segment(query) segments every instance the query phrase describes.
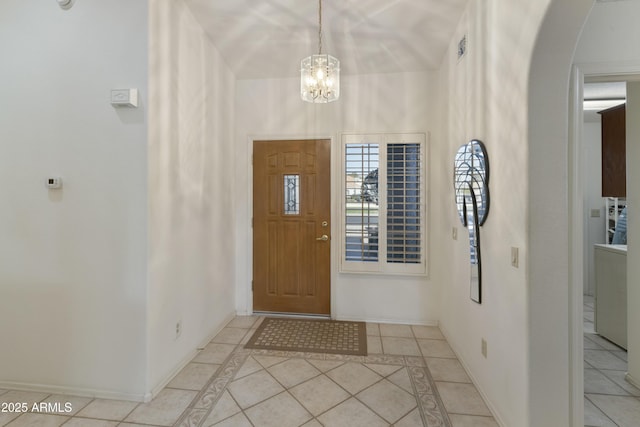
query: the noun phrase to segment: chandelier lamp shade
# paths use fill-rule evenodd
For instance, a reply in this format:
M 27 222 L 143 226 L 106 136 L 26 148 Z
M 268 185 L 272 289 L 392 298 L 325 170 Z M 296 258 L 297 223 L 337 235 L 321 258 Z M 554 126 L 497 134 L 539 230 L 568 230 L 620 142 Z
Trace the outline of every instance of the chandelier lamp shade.
M 302 59 L 301 64 L 301 70 L 300 91 L 302 100 L 312 103 L 326 103 L 335 101 L 339 98 L 340 92 L 340 64 L 338 59 L 330 55 L 322 53 L 322 0 L 319 0 L 319 6 L 318 11 L 319 19 L 318 42 L 318 53 Z

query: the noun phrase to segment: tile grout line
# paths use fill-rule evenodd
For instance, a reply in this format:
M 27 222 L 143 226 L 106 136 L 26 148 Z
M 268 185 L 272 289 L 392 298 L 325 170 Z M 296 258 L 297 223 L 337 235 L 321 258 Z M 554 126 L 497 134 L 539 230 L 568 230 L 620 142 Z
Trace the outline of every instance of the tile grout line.
M 602 371 L 607 370 L 620 371 L 615 369 L 610 369 L 600 368 L 593 366 L 592 368 L 612 383 L 623 391 L 626 395 L 615 395 L 603 393 L 588 393 L 584 390 L 584 398 L 590 402 L 602 415 L 614 425 L 618 425 L 609 415 L 606 411 L 595 403 L 589 396 L 592 395 L 605 396 L 615 398 L 633 398 L 640 401 L 639 397 L 635 396 L 629 392 L 619 384 L 611 379 Z M 608 343 L 610 342 L 602 337 L 595 331 L 583 331 L 583 338 L 599 347 L 596 349 L 583 349 L 583 352 L 588 351 L 586 350 L 610 353 L 610 355 L 627 364 L 628 362 L 618 355 L 616 352 L 624 352 L 625 350 L 617 346 L 618 348 L 614 350 L 606 347 L 602 344 L 592 337 L 593 336 L 603 339 Z M 586 366 L 588 361 L 584 360 Z
M 371 363 L 390 364 L 395 365 L 400 360 L 402 361 L 398 369 L 405 369 L 411 381 L 415 392 L 415 386 L 413 385 L 415 381 L 412 377 L 412 373 L 408 368 L 421 368 L 426 370 L 426 364 L 423 358 L 417 357 L 420 358 L 421 364 L 425 366 L 414 366 L 417 364 L 408 362 L 405 356 L 383 355 L 379 355 L 384 359 L 390 356 L 392 358 L 397 357 L 401 358 L 391 362 L 383 360 L 367 360 L 357 361 L 349 360 L 348 354 L 345 359 L 336 360 L 336 361 L 358 363 L 365 365 L 367 363 Z M 273 378 L 279 384 L 283 387 L 283 391 L 276 394 L 277 395 L 287 392 L 287 394 L 291 396 L 311 415 L 311 419 L 306 421 L 305 423 L 312 420 L 317 420 L 319 416 L 327 412 L 343 403 L 350 398 L 354 398 L 374 413 L 380 416 L 377 411 L 374 410 L 368 405 L 357 398 L 355 394 L 353 394 L 346 390 L 345 391 L 350 397 L 338 403 L 327 409 L 317 416 L 309 412 L 307 408 L 302 404 L 290 393 L 290 389 L 286 387 L 271 374 L 266 367 L 262 366 L 262 369 Z M 332 370 L 338 368 L 339 366 L 323 373 L 321 370 L 319 374 L 310 379 L 316 378 L 323 375 L 339 387 L 344 390 L 344 388 L 338 384 L 330 377 L 326 374 Z M 295 358 L 306 360 L 303 353 L 296 354 L 284 355 L 280 357 L 288 357 L 288 360 Z M 380 375 L 367 366 L 363 366 L 381 377 L 381 378 L 373 384 L 365 388 L 365 390 L 387 378 L 387 376 Z M 443 418 L 446 417 L 446 410 L 440 399 L 439 401 L 438 409 Z M 417 394 L 413 396 L 416 400 L 416 407 L 421 411 L 421 401 Z M 236 369 L 240 369 L 249 357 L 255 355 L 253 351 L 250 352 L 242 363 L 238 365 Z M 242 408 L 239 404 L 238 406 L 243 415 L 248 418 L 245 411 L 249 408 Z M 255 406 L 274 397 L 272 396 L 254 404 L 251 407 Z M 434 396 L 438 392 L 434 384 L 431 388 Z M 220 396 L 227 388 L 228 382 L 220 392 Z M 200 424 L 204 418 L 209 415 L 208 413 L 199 420 Z M 402 418 L 408 415 L 412 411 L 410 411 L 401 417 Z M 214 404 L 208 409 L 212 410 L 215 405 L 215 401 Z M 254 352 L 260 355 L 265 354 L 262 352 Z M 286 361 L 282 361 L 272 366 L 275 366 Z M 444 421 L 446 426 L 451 426 Z M 320 358 L 319 360 L 328 360 L 326 359 Z M 426 422 L 425 420 L 425 425 L 430 425 Z M 343 362 L 340 366 L 344 366 Z M 427 378 L 429 378 L 427 373 Z
M 412 374 L 411 368 L 423 369 L 431 385 L 433 396 L 439 400 L 439 412 L 448 419 L 447 414 L 448 414 L 438 394 L 437 390 L 427 366 L 424 356 L 413 356 L 391 355 L 379 354 L 383 360 L 371 360 L 368 356 L 356 361 L 352 358 L 346 357 L 343 359 L 338 359 L 342 362 L 341 366 L 346 362 L 361 363 L 363 366 L 381 376 L 381 379 L 372 384 L 357 393 L 359 393 L 379 383 L 388 377 L 393 374 L 385 375 L 381 375 L 369 368 L 366 364 L 374 364 L 378 363 L 395 365 L 395 363 L 388 361 L 395 357 L 400 358 L 402 362 L 399 369 L 403 369 L 407 372 L 415 394 L 414 395 L 421 417 L 425 425 L 429 425 L 425 419 L 425 418 L 421 404 L 422 402 L 419 398 L 416 389 L 415 379 Z M 219 373 L 223 371 L 232 360 L 234 355 L 242 352 L 243 348 L 243 344 L 240 343 L 235 345 L 234 349 L 218 368 L 209 380 L 195 397 L 178 419 L 178 422 L 183 421 L 188 412 L 192 410 L 201 409 L 194 406 L 199 402 L 199 398 L 202 398 L 211 384 L 217 377 Z M 201 425 L 211 412 L 222 395 L 227 389 L 227 385 L 232 381 L 235 375 L 253 353 L 254 352 L 248 352 L 244 354 L 244 359 L 235 368 L 232 375 L 220 391 L 216 399 L 210 402 L 211 406 L 207 409 L 205 414 L 200 418 L 197 419 L 198 425 Z M 105 420 L 117 423 L 120 425 L 127 422 L 126 420 L 140 405 L 139 403 L 120 420 Z M 385 419 L 368 405 L 356 397 L 357 396 L 347 391 L 348 395 L 354 398 L 360 402 L 373 412 Z M 290 393 L 289 389 L 282 384 L 274 377 L 275 381 L 282 385 L 285 391 L 295 399 L 306 411 L 306 408 Z M 302 360 L 306 360 L 305 354 L 301 353 L 300 354 L 284 356 L 290 358 L 301 358 Z M 74 418 L 85 418 L 98 420 L 100 418 L 79 417 L 75 414 L 65 421 L 65 424 L 69 422 Z M 320 371 L 320 373 L 312 378 L 311 379 L 324 375 L 334 383 L 333 379 L 325 375 L 325 374 L 338 367 L 325 372 Z M 422 363 L 418 364 L 409 362 L 410 358 L 420 359 Z M 344 402 L 348 398 L 333 406 L 333 407 L 323 411 L 323 414 Z M 246 416 L 245 409 L 243 409 L 238 405 L 242 414 L 251 422 L 251 420 Z M 398 421 L 404 418 L 413 411 L 413 409 L 402 415 Z M 317 420 L 317 416 L 312 415 L 307 409 L 307 411 L 311 416 L 311 420 L 306 421 Z M 272 378 L 273 376 L 264 365 L 261 369 L 266 371 Z M 87 406 L 92 402 L 96 400 L 94 398 L 87 403 L 83 408 Z M 42 399 L 43 401 L 52 396 L 53 395 L 48 395 Z M 250 328 L 245 335 L 251 332 Z M 252 407 L 260 403 L 259 402 L 251 406 Z M 328 360 L 323 358 L 317 360 Z M 336 383 L 341 389 L 343 389 L 340 385 Z M 417 340 L 415 336 L 413 340 Z M 391 384 L 395 384 L 392 380 Z M 231 397 L 235 400 L 231 394 Z M 173 425 L 178 425 L 177 423 Z
M 588 393 L 591 394 L 599 394 L 613 396 L 626 396 L 635 397 L 640 399 L 640 390 L 637 394 L 633 394 L 621 385 L 616 382 L 605 373 L 603 371 L 627 372 L 624 370 L 609 369 L 599 368 L 592 368 L 604 376 L 608 380 L 627 394 L 623 395 L 618 395 L 602 393 Z M 625 382 L 626 385 L 635 388 L 632 384 Z
M 306 382 L 324 375 L 324 373 L 317 368 L 311 364 L 304 357 L 300 359 L 305 360 L 305 361 L 320 373 L 303 381 L 291 387 L 288 387 L 276 378 L 269 370 L 269 368 L 280 365 L 292 359 L 291 358 L 281 361 L 272 365 L 267 368 L 258 362 L 262 366 L 262 370 L 263 370 L 277 383 L 283 388 L 283 391 L 273 396 L 271 396 L 246 408 L 241 408 L 242 413 L 246 415 L 245 416 L 251 423 L 251 419 L 245 414 L 245 410 L 252 408 L 274 397 L 286 392 L 289 396 L 295 400 L 306 412 L 311 415 L 311 419 L 306 421 L 301 425 L 303 425 L 311 421 L 316 419 L 315 415 L 310 412 L 290 391 L 290 389 L 295 387 Z M 233 399 L 233 394 L 229 393 L 232 397 Z M 249 355 L 252 356 L 253 354 Z
M 451 427 L 451 423 L 448 413 L 429 370 L 422 350 L 418 344 L 418 339 L 411 328 L 412 341 L 418 346 L 419 355 L 415 356 L 379 354 L 363 356 L 320 354 L 317 359 L 307 352 L 273 351 L 267 351 L 244 349 L 244 343 L 248 335 L 256 331 L 250 327 L 237 329 L 247 329 L 241 340 L 236 344 L 230 353 L 178 418 L 174 426 L 201 426 L 214 409 L 221 396 L 228 390 L 228 385 L 234 380 L 235 376 L 250 357 L 257 355 L 269 355 L 285 357 L 289 360 L 296 358 L 309 362 L 308 358 L 330 361 L 339 361 L 341 366 L 348 362 L 358 363 L 380 376 L 382 378 L 357 393 L 372 387 L 385 379 L 397 386 L 393 381 L 388 380 L 388 375 L 380 375 L 365 364 L 385 364 L 398 365 L 408 375 L 420 415 L 425 426 L 431 425 L 428 416 L 434 414 L 426 414 L 422 394 L 430 395 L 435 404 L 435 408 L 439 414 L 442 420 L 437 420 L 439 425 Z M 262 369 L 284 389 L 275 396 L 286 392 L 312 417 L 304 423 L 314 420 L 318 421 L 318 417 L 343 403 L 350 398 L 354 398 L 374 413 L 384 419 L 378 412 L 349 392 L 345 390 L 349 397 L 327 409 L 317 416 L 313 414 L 290 392 L 290 388 L 286 387 L 268 371 L 261 363 Z M 326 374 L 337 367 L 325 371 L 319 370 L 318 374 L 305 380 L 300 384 L 323 375 L 339 387 L 345 389 Z M 430 393 L 426 392 L 428 389 L 424 387 L 423 394 L 419 393 L 419 376 L 430 389 Z M 240 411 L 230 417 L 240 413 L 253 424 L 245 412 L 246 408 L 237 405 Z M 140 405 L 136 405 L 120 423 L 126 422 L 126 418 Z M 411 409 L 400 417 L 396 422 L 407 416 L 415 409 Z M 272 396 L 249 407 L 253 407 L 273 397 Z M 383 353 L 382 335 L 379 335 L 381 345 Z M 237 403 L 236 399 L 229 393 L 232 399 Z M 381 325 L 376 325 L 379 332 Z M 257 320 L 251 325 L 255 326 Z M 286 362 L 282 361 L 274 365 Z
M 425 365 L 425 371 L 431 387 L 433 388 L 434 396 L 439 406 L 442 410 L 445 419 L 444 422 L 447 427 L 451 427 L 451 421 L 449 417 L 449 412 L 443 402 L 436 384 L 429 369 L 427 361 L 427 357 L 424 353 L 422 348 L 418 342 L 418 338 L 416 338 L 416 342 L 418 343 L 418 347 L 424 361 Z M 429 424 L 423 419 L 424 424 L 427 425 Z M 415 336 L 415 333 L 412 327 L 412 332 Z M 451 359 L 442 357 L 441 359 Z M 445 343 L 449 343 L 444 339 Z M 454 360 L 458 360 L 456 356 Z M 486 402 L 482 399 L 485 404 L 486 406 Z M 475 388 L 476 386 L 471 382 Z M 465 374 L 467 374 L 465 369 Z
M 429 370 L 424 356 L 421 356 L 425 366 L 422 369 L 425 375 L 428 385 L 432 392 L 433 399 L 435 400 L 435 405 L 442 417 L 443 426 L 447 427 L 451 427 L 451 423 L 448 412 L 439 394 L 439 392 Z M 424 409 L 423 395 L 419 392 L 417 383 L 416 372 L 407 366 L 406 368 L 408 372 L 418 405 L 420 415 L 422 419 L 424 426 L 430 426 L 431 424 L 428 419 L 425 408 Z M 418 367 L 412 367 L 415 369 L 421 369 Z M 425 391 L 424 395 L 429 395 Z
M 302 426 L 314 420 L 323 425 L 317 418 L 330 411 L 334 408 L 340 405 L 346 401 L 353 396 L 353 395 L 338 384 L 330 377 L 326 374 L 331 371 L 345 364 L 343 363 L 335 367 L 324 372 L 321 371 L 317 368 L 321 373 L 317 376 L 309 379 L 300 383 L 293 387 L 295 387 L 306 382 L 318 377 L 323 376 L 326 378 L 346 393 L 349 397 L 337 403 L 326 409 L 317 415 L 315 415 L 309 411 L 309 410 L 296 396 L 289 392 L 290 395 L 312 416 L 311 420 L 306 421 L 300 426 Z M 284 390 L 289 391 L 289 388 Z M 303 360 L 307 360 L 304 357 Z
M 202 417 L 197 419 L 198 425 L 201 425 L 209 414 L 210 414 L 218 400 L 227 389 L 227 385 L 232 381 L 235 375 L 253 353 L 250 351 L 242 351 L 244 350 L 242 342 L 248 334 L 252 333 L 252 328 L 237 328 L 240 329 L 248 329 L 239 343 L 235 344 L 232 351 L 218 367 L 214 372 L 211 377 L 199 391 L 191 402 L 179 417 L 175 425 L 181 421 L 184 422 L 186 417 L 190 411 L 201 409 L 196 407 L 200 400 L 206 395 L 208 390 L 214 381 L 218 378 L 220 373 L 224 372 L 234 360 L 234 356 L 240 355 L 242 360 L 238 360 L 237 366 L 233 367 L 232 373 L 218 393 L 217 397 L 213 400 L 207 403 L 211 405 L 206 409 L 206 413 Z M 410 368 L 414 368 L 423 369 L 427 374 L 427 378 L 431 383 L 433 395 L 439 398 L 436 386 L 435 386 L 428 370 L 424 356 L 413 356 L 391 355 L 385 355 L 384 353 L 375 356 L 382 356 L 381 359 L 375 360 L 371 360 L 368 356 L 359 358 L 346 356 L 343 358 L 331 359 L 327 359 L 325 354 L 320 360 L 333 360 L 342 362 L 341 367 L 345 362 L 361 363 L 363 366 L 381 376 L 380 380 L 370 385 L 363 390 L 365 390 L 379 383 L 384 379 L 388 379 L 389 375 L 381 375 L 369 368 L 366 364 L 373 364 L 378 363 L 395 365 L 395 363 L 388 361 L 397 356 L 402 362 L 399 369 L 404 369 L 407 373 L 415 393 L 416 388 L 415 381 Z M 119 420 L 105 419 L 103 420 L 120 424 L 127 423 L 127 418 L 142 404 L 138 403 L 122 418 Z M 84 417 L 77 415 L 82 409 L 74 415 L 68 415 L 69 418 L 64 422 L 65 424 L 69 422 L 74 418 L 82 418 L 100 420 L 101 418 Z M 297 354 L 290 354 L 284 357 L 295 358 L 300 358 L 303 360 L 308 360 L 304 353 L 299 353 Z M 373 409 L 356 397 L 357 396 L 347 391 L 348 395 L 355 398 L 375 413 L 379 413 Z M 439 409 L 442 415 L 446 416 L 447 412 L 441 400 L 440 401 Z M 420 408 L 422 417 L 421 401 L 418 397 L 418 393 L 413 396 L 416 400 L 418 408 Z M 415 363 L 411 363 L 409 360 L 414 358 L 422 360 L 419 366 Z M 286 392 L 299 402 L 290 392 L 288 388 L 281 384 Z M 94 397 L 81 408 L 86 407 L 96 400 Z M 333 369 L 326 372 L 319 371 L 321 372 L 312 378 L 315 378 L 325 374 Z M 54 395 L 48 394 L 40 401 L 44 401 Z M 417 339 L 412 329 L 413 340 L 417 343 Z M 266 367 L 262 367 L 269 375 L 273 377 Z M 401 419 L 407 416 L 412 410 L 400 418 Z M 313 419 L 318 418 L 310 413 Z M 240 408 L 240 412 L 244 413 L 244 409 Z M 331 381 L 335 383 L 331 378 L 327 376 Z M 5 390 L 3 394 L 9 391 L 10 390 Z M 274 377 L 275 381 L 281 383 Z M 341 389 L 343 389 L 340 385 L 336 383 Z M 199 363 L 201 362 L 189 362 L 192 363 Z M 209 365 L 206 363 L 201 363 L 202 364 Z M 391 384 L 395 384 L 392 380 Z M 180 390 L 182 388 L 174 388 Z M 334 407 L 339 405 L 340 403 L 334 406 Z M 362 389 L 359 393 L 363 391 Z
M 615 421 L 611 419 L 607 413 L 594 402 L 588 397 L 586 393 L 584 395 L 585 400 L 586 399 L 606 417 L 606 419 L 607 419 L 616 426 L 618 426 L 618 425 Z
M 228 383 L 230 383 L 240 367 L 244 364 L 250 353 L 245 351 L 244 346 L 241 342 L 251 330 L 250 327 L 243 337 L 230 353 L 220 365 L 213 375 L 196 395 L 174 424 L 174 426 L 201 426 L 204 421 L 209 416 L 216 404 L 223 394 L 227 387 Z M 220 384 L 222 387 L 214 391 L 213 399 L 207 402 L 207 409 L 196 408 L 196 405 L 207 396 L 213 384 L 222 377 Z
M 386 380 L 402 390 L 402 388 L 397 385 L 392 381 L 390 381 L 387 377 L 394 374 L 383 376 L 367 366 L 366 367 L 366 363 L 362 363 L 363 367 L 367 368 L 372 372 L 381 377 L 381 378 L 363 389 L 354 394 L 350 395 L 375 414 L 385 421 L 388 422 L 386 418 L 382 416 L 379 412 L 374 409 L 368 404 L 356 396 L 365 391 Z M 394 422 L 396 422 L 408 415 L 408 414 L 414 410 L 414 408 L 411 409 Z M 418 405 L 418 399 L 416 395 L 411 396 L 415 399 L 416 403 L 416 408 Z M 406 368 L 404 365 L 400 369 Z M 392 425 L 395 423 L 389 423 Z

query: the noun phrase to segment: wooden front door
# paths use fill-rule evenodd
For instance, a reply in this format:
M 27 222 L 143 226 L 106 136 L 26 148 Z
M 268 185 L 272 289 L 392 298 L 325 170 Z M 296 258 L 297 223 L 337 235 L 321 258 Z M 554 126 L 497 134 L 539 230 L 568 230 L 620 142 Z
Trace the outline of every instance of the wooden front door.
M 253 310 L 258 311 L 316 314 L 330 314 L 330 140 L 290 140 L 286 141 L 254 141 L 253 156 Z

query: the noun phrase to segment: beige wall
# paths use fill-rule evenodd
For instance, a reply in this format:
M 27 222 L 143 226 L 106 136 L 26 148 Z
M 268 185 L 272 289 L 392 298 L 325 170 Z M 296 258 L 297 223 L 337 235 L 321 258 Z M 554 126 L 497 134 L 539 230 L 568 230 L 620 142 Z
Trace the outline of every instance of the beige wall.
M 155 393 L 234 315 L 234 183 L 233 112 L 235 78 L 183 1 L 150 0 L 150 15 L 149 81 L 148 201 L 149 205 L 148 304 L 148 386 Z M 176 338 L 176 325 L 179 321 L 182 331 Z
M 341 78 L 341 96 L 338 102 L 321 105 L 308 104 L 301 101 L 299 93 L 299 79 L 237 80 L 236 101 L 236 234 L 238 238 L 236 256 L 236 306 L 239 313 L 247 313 L 251 308 L 251 190 L 250 141 L 254 138 L 303 138 L 324 137 L 333 138 L 332 153 L 332 259 L 333 289 L 332 312 L 335 317 L 342 319 L 436 324 L 439 316 L 440 285 L 429 277 L 413 276 L 393 276 L 339 273 L 340 233 L 341 157 L 340 132 L 428 132 L 437 127 L 437 79 L 435 73 L 390 73 L 392 74 L 346 75 Z M 442 262 L 437 244 L 428 254 L 430 268 L 437 269 Z M 447 202 L 432 192 L 432 203 L 439 206 Z M 431 181 L 430 189 L 438 189 L 450 183 Z M 433 151 L 441 141 L 432 140 L 427 142 Z M 431 180 L 433 176 L 430 161 L 427 172 Z M 429 218 L 430 225 L 438 221 Z M 430 242 L 434 239 L 429 228 Z
M 490 208 L 486 223 L 480 229 L 482 264 L 482 304 L 478 305 L 469 298 L 470 277 L 468 233 L 459 220 L 453 205 L 451 183 L 443 189 L 451 205 L 442 224 L 445 248 L 450 253 L 443 277 L 443 302 L 440 328 L 482 392 L 499 421 L 506 426 L 526 425 L 529 405 L 527 394 L 529 379 L 527 371 L 527 242 L 527 161 L 526 120 L 527 67 L 542 9 L 522 2 L 483 1 L 470 3 L 457 29 L 441 71 L 441 78 L 448 82 L 440 97 L 446 116 L 441 129 L 443 141 L 447 144 L 438 161 L 443 176 L 451 179 L 453 159 L 458 147 L 473 138 L 483 140 L 488 153 L 490 170 Z M 464 34 L 468 40 L 468 53 L 461 60 L 457 59 L 455 47 Z M 520 267 L 510 267 L 510 247 L 519 247 Z M 481 339 L 487 342 L 487 359 L 481 355 Z M 452 227 L 458 228 L 458 239 L 453 242 L 450 231 Z
M 3 0 L 0 4 L 0 51 L 4 55 L 0 72 L 0 201 L 0 334 L 3 344 L 0 353 L 0 388 L 34 388 L 67 393 L 142 400 L 145 394 L 146 334 L 146 269 L 147 247 L 146 215 L 147 63 L 147 6 L 144 0 L 80 1 L 68 11 L 61 10 L 55 1 Z M 111 89 L 136 88 L 141 92 L 139 109 L 115 109 L 109 104 Z M 46 190 L 44 182 L 50 175 L 62 177 L 63 187 L 58 190 Z
M 475 137 L 485 138 L 491 165 L 491 210 L 486 224 L 480 229 L 483 255 L 484 303 L 479 306 L 468 301 L 468 279 L 465 269 L 466 256 L 459 240 L 452 243 L 451 285 L 443 287 L 442 329 L 488 401 L 502 426 L 535 426 L 568 425 L 572 422 L 572 373 L 569 366 L 570 354 L 569 294 L 568 187 L 568 113 L 569 77 L 572 56 L 578 36 L 592 2 L 557 0 L 539 2 L 487 0 L 471 3 L 457 33 L 479 34 L 475 54 L 485 56 L 469 62 L 473 65 L 466 71 L 452 57 L 441 73 L 450 82 L 442 100 L 449 103 L 447 123 L 455 124 L 442 132 L 451 139 L 449 159 L 461 140 L 470 133 Z M 474 87 L 458 92 L 478 70 L 486 76 L 478 93 Z M 519 268 L 510 266 L 510 247 L 519 248 Z M 487 339 L 488 353 L 486 360 L 480 353 L 480 340 Z M 457 224 L 457 219 L 452 213 L 447 228 Z M 474 117 L 468 111 L 479 109 L 485 112 Z M 462 121 L 467 127 L 454 127 Z
M 1 67 L 2 81 L 11 81 L 0 101 L 3 152 L 14 154 L 0 158 L 3 179 L 13 184 L 2 189 L 4 200 L 16 209 L 3 210 L 2 268 L 0 272 L 3 342 L 12 352 L 4 352 L 0 373 L 3 388 L 24 387 L 136 400 L 148 399 L 234 314 L 233 205 L 233 129 L 234 77 L 182 2 L 129 1 L 81 2 L 64 12 L 53 2 L 4 1 L 0 6 L 0 47 L 13 58 L 10 67 Z M 111 88 L 139 88 L 139 109 L 115 109 L 108 103 Z M 47 191 L 43 180 L 51 174 L 63 177 L 63 190 Z M 176 323 L 181 322 L 182 333 L 176 338 Z
M 628 365 L 628 377 L 635 386 L 640 386 L 640 283 L 640 232 L 640 217 L 637 213 L 640 209 L 640 169 L 636 166 L 640 160 L 640 103 L 640 82 L 629 82 L 627 86 L 627 105 L 626 110 L 627 122 L 627 199 L 628 213 L 634 212 L 628 215 L 628 223 L 627 284 L 627 325 Z

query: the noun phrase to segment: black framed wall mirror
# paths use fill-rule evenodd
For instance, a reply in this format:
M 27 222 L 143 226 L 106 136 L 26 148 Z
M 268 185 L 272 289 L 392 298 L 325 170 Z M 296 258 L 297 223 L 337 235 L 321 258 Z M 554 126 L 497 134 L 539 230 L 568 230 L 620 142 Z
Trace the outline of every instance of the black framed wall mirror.
M 485 146 L 481 141 L 474 139 L 458 148 L 454 162 L 454 182 L 455 200 L 460 220 L 467 230 L 469 235 L 470 275 L 470 298 L 479 304 L 482 302 L 482 271 L 479 228 L 486 220 L 489 209 L 489 164 Z

